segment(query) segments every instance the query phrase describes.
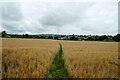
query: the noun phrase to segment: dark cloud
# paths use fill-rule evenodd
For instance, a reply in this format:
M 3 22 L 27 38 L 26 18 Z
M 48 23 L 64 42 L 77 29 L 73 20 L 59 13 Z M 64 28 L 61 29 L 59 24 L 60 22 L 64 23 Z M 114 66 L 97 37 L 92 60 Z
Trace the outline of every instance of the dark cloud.
M 20 9 L 20 5 L 16 2 L 5 2 L 3 3 L 2 12 L 2 16 L 3 20 L 9 20 L 12 21 L 10 20 L 14 21 L 12 20 L 16 21 L 20 21 L 23 17 L 22 13 Z
M 48 32 L 54 31 L 52 32 L 57 33 L 63 33 L 64 31 L 68 32 L 69 32 L 71 31 L 67 31 L 70 29 L 66 29 L 64 30 L 64 27 L 70 28 L 71 27 L 75 28 L 77 27 L 73 25 L 77 23 L 82 23 L 82 21 L 84 14 L 88 8 L 92 6 L 94 4 L 92 3 L 88 3 L 82 4 L 84 3 L 78 3 L 74 2 L 72 3 L 58 3 L 54 4 L 56 3 L 50 3 L 46 5 L 49 7 L 46 7 L 47 11 L 47 13 L 46 11 L 42 17 L 40 17 L 39 22 Z M 72 30 L 71 32 L 73 33 L 74 31 Z M 78 28 L 80 26 L 79 24 Z
M 3 3 L 2 8 L 0 4 L 0 10 L 2 10 L 2 14 L 0 17 L 2 17 L 2 23 L 0 20 L 0 27 L 2 24 L 3 29 L 8 31 L 10 33 L 53 33 L 70 34 L 74 34 L 72 33 L 79 34 L 112 34 L 116 33 L 117 29 L 117 3 L 110 3 L 104 2 L 106 3 L 92 2 L 85 3 L 79 2 L 64 2 L 58 3 L 50 2 L 46 3 L 32 2 L 22 1 L 24 2 L 3 2 L 2 5 Z M 116 28 L 113 28 L 114 27 Z
M 21 20 L 22 22 L 23 16 L 20 8 L 20 4 L 19 4 L 16 2 L 3 2 L 2 11 L 2 25 L 3 29 L 10 33 L 18 33 L 25 32 L 23 27 L 20 25 L 22 25 Z
M 65 13 L 64 11 L 62 12 L 52 12 L 43 16 L 40 20 L 40 22 L 44 27 L 44 25 L 47 26 L 53 26 L 60 27 L 61 26 L 62 27 L 64 25 L 71 24 L 75 22 L 79 19 L 79 16 L 71 15 L 73 14 Z
M 8 32 L 11 33 L 24 33 L 25 31 L 23 27 L 22 25 L 21 27 L 21 23 L 18 21 L 9 21 L 3 20 L 2 23 L 3 28 Z

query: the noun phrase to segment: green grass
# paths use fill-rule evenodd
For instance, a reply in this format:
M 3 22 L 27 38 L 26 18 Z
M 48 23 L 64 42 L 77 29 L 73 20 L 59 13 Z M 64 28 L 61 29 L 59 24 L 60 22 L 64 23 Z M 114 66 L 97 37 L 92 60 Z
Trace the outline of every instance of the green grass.
M 51 65 L 48 76 L 46 77 L 49 78 L 54 78 L 56 80 L 56 78 L 65 78 L 63 79 L 68 78 L 69 78 L 69 75 L 67 70 L 64 64 L 65 64 L 64 59 L 62 47 L 62 46 L 59 42 L 60 47 L 59 50 L 56 55 Z

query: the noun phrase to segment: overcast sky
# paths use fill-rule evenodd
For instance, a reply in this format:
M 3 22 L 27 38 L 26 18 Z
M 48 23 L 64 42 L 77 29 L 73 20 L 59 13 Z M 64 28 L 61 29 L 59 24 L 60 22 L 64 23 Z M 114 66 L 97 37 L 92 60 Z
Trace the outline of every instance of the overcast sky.
M 21 33 L 36 34 L 40 33 L 65 34 L 111 34 L 113 35 L 118 33 L 118 1 L 120 0 L 84 0 L 84 3 L 83 0 L 50 0 L 25 0 L 5 0 L 1 2 L 0 3 L 0 14 L 1 12 L 0 19 L 1 17 L 0 24 L 0 31 L 5 30 L 9 33 Z

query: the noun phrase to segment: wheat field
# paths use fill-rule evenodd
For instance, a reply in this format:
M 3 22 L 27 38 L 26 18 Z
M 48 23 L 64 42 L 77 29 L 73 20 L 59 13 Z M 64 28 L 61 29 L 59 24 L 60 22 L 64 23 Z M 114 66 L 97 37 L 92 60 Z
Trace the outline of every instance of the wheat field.
M 118 66 L 114 65 L 115 64 L 110 64 L 110 62 L 114 62 L 117 63 L 118 61 L 118 43 L 114 42 L 98 42 L 92 41 L 94 42 L 90 41 L 60 41 L 60 42 L 63 46 L 64 50 L 64 54 L 65 58 L 66 66 L 68 69 L 71 76 L 75 78 L 117 78 L 118 76 Z
M 59 45 L 56 40 L 38 39 L 22 39 L 16 38 L 11 39 L 5 38 L 6 39 L 2 39 L 2 77 L 5 78 L 45 78 L 48 73 L 48 71 L 49 69 L 56 52 L 58 51 Z M 87 41 L 72 41 L 58 40 L 58 42 L 60 42 L 63 48 L 64 55 L 65 65 L 69 73 L 72 78 L 117 78 L 118 76 L 118 66 L 115 65 L 110 63 L 113 62 L 117 63 L 118 61 L 118 43 L 116 42 L 107 42 Z
M 56 52 L 57 48 L 59 47 L 56 41 L 52 40 L 33 39 L 2 39 L 2 77 L 5 78 L 44 78 L 46 75 L 52 60 L 53 56 Z

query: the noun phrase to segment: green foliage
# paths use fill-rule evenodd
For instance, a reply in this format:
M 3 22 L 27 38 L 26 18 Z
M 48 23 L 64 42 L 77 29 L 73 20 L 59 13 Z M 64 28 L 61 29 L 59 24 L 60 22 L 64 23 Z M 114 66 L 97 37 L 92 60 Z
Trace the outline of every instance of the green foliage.
M 49 35 L 48 38 L 49 39 L 53 39 L 53 36 Z
M 2 37 L 6 37 L 7 36 L 7 32 L 6 31 L 2 31 L 2 33 L 1 31 Z
M 27 34 L 24 35 L 23 33 L 23 37 L 25 38 L 29 38 L 29 35 Z
M 68 78 L 69 76 L 68 77 L 68 72 L 64 64 L 65 64 L 63 57 L 63 53 L 62 46 L 60 43 L 60 48 L 58 53 L 56 55 L 53 61 L 50 69 L 49 72 L 48 78 L 52 78 L 56 80 L 58 78 Z
M 120 42 L 120 34 L 116 34 L 118 35 L 115 35 L 113 39 L 114 39 L 114 41 Z
M 105 35 L 101 36 L 99 38 L 100 41 L 106 40 L 104 39 L 108 39 L 109 38 Z
M 64 35 L 50 34 L 38 34 L 34 35 L 24 34 L 7 34 L 7 32 L 6 31 L 2 31 L 1 33 L 2 37 L 17 38 L 30 38 L 45 39 L 54 39 L 59 40 L 57 39 L 70 40 L 80 40 L 95 41 L 108 41 L 106 42 L 110 41 L 114 41 L 119 42 L 120 40 L 120 34 L 114 35 L 116 36 L 106 35 L 100 35 L 102 36 L 98 35 L 73 35 L 75 34 L 71 35 Z
M 87 40 L 89 40 L 93 41 L 95 39 L 92 37 L 88 37 Z
M 59 36 L 58 35 L 54 35 L 54 39 L 58 40 L 59 38 Z
M 75 37 L 74 33 L 71 38 L 70 36 L 70 40 L 78 40 L 78 37 Z

